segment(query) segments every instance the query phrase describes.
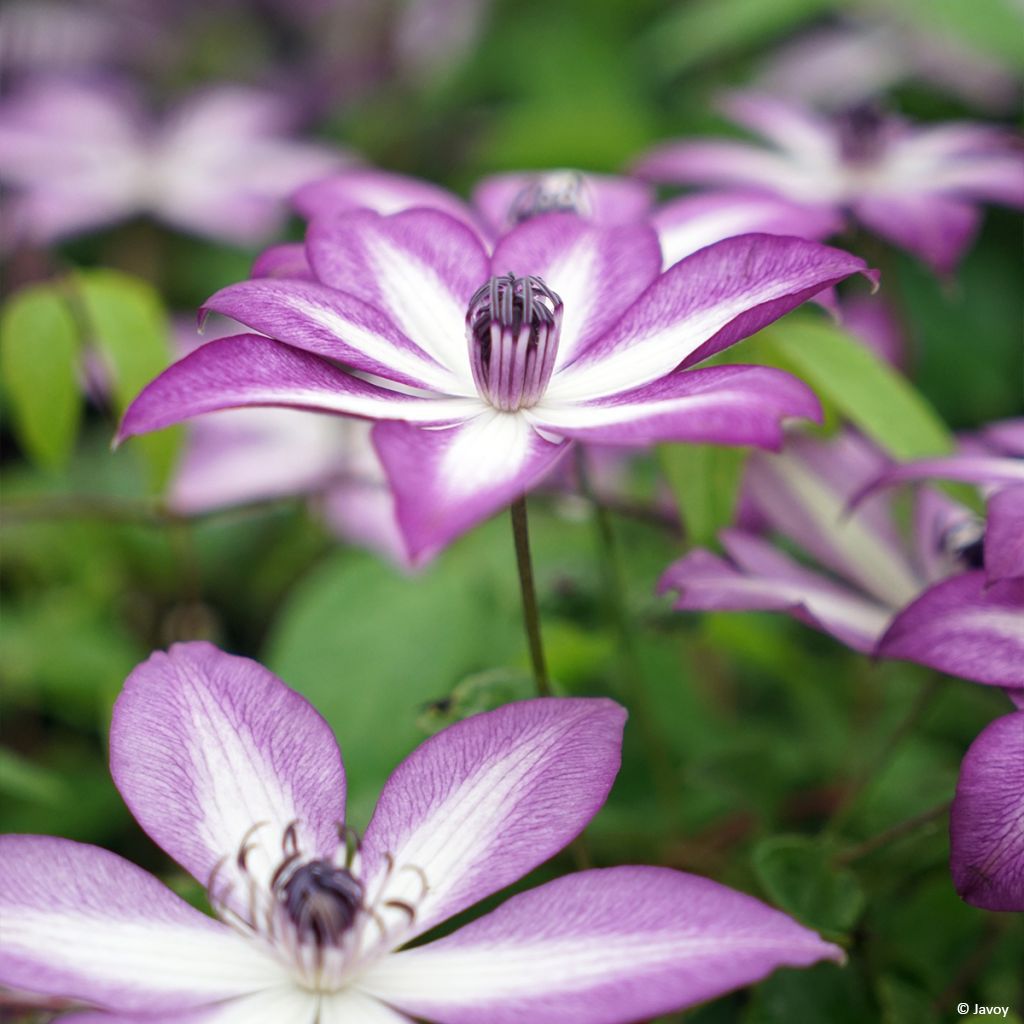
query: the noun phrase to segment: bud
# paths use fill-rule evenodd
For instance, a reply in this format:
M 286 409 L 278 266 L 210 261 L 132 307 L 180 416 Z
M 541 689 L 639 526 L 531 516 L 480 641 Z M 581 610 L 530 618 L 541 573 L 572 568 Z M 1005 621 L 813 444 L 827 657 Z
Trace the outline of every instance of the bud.
M 541 214 L 551 212 L 564 212 L 587 216 L 591 211 L 585 181 L 581 173 L 573 171 L 555 171 L 537 176 L 519 192 L 510 205 L 508 219 L 511 227 Z
M 554 368 L 563 311 L 561 299 L 538 278 L 530 276 L 517 278 L 510 274 L 494 277 L 477 291 L 470 300 L 466 318 L 470 360 L 476 385 L 481 396 L 501 411 L 513 411 L 536 404 L 545 392 Z

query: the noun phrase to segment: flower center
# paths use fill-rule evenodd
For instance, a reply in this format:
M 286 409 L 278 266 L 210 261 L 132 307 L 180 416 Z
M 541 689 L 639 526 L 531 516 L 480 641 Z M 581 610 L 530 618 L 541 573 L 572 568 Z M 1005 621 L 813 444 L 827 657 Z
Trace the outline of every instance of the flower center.
M 325 860 L 313 860 L 296 869 L 281 886 L 281 896 L 286 913 L 295 927 L 300 941 L 314 942 L 318 947 L 336 946 L 355 921 L 362 906 L 363 887 L 347 868 L 337 866 Z
M 940 541 L 941 552 L 949 557 L 956 567 L 963 570 L 971 570 L 984 568 L 984 543 L 985 525 L 983 521 L 973 516 L 955 523 L 945 530 Z
M 838 134 L 841 156 L 847 164 L 867 164 L 876 160 L 881 154 L 885 141 L 886 118 L 877 104 L 870 102 L 863 102 L 849 107 L 834 116 Z
M 470 360 L 474 379 L 480 395 L 501 411 L 514 411 L 535 405 L 545 392 L 554 368 L 563 311 L 561 299 L 536 276 L 516 277 L 510 273 L 493 278 L 477 290 L 470 301 L 466 318 Z
M 541 214 L 549 212 L 566 212 L 586 215 L 590 213 L 590 205 L 583 175 L 574 171 L 557 171 L 537 176 L 518 193 L 509 207 L 508 220 L 510 226 L 514 226 Z

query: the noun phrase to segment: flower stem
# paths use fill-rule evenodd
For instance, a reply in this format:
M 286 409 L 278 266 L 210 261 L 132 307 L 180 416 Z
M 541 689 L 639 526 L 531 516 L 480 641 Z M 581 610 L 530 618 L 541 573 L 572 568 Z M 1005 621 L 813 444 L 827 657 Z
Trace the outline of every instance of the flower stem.
M 865 857 L 890 844 L 921 829 L 947 814 L 951 805 L 951 800 L 946 800 L 919 814 L 898 823 L 858 844 L 841 851 L 835 858 L 837 863 L 845 865 Z
M 529 540 L 526 500 L 523 495 L 512 503 L 510 510 L 524 616 L 524 624 L 529 646 L 534 677 L 538 694 L 543 697 L 553 696 L 543 648 L 538 607 Z

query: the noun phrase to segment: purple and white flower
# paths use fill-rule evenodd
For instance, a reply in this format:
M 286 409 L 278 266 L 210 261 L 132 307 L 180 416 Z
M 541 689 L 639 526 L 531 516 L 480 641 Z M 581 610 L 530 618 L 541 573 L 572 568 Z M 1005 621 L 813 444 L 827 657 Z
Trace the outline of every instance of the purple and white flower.
M 255 405 L 288 406 L 380 420 L 372 437 L 396 497 L 397 517 L 411 558 L 417 561 L 528 491 L 545 476 L 573 441 L 642 446 L 662 439 L 773 446 L 780 444 L 782 419 L 818 416 L 817 400 L 800 381 L 774 369 L 750 366 L 693 367 L 866 265 L 851 255 L 801 239 L 750 235 L 711 245 L 662 273 L 658 236 L 646 225 L 602 227 L 570 214 L 544 213 L 501 238 L 490 256 L 474 231 L 441 211 L 416 208 L 387 218 L 368 211 L 312 221 L 305 248 L 314 280 L 265 278 L 232 285 L 211 297 L 206 306 L 263 333 L 213 342 L 166 371 L 143 391 L 124 416 L 119 439 L 150 431 L 214 409 Z
M 184 231 L 247 246 L 265 239 L 286 217 L 286 198 L 295 188 L 340 166 L 346 159 L 340 151 L 287 138 L 292 114 L 278 96 L 238 86 L 223 86 L 193 95 L 157 124 L 142 111 L 138 98 L 123 86 L 54 79 L 37 81 L 11 94 L 0 107 L 0 180 L 12 190 L 8 213 L 9 233 L 16 239 L 45 244 L 145 213 Z
M 811 207 L 848 215 L 877 235 L 914 253 L 941 272 L 952 271 L 977 229 L 983 202 L 1024 208 L 1024 153 L 1017 138 L 992 126 L 967 122 L 918 126 L 863 105 L 829 118 L 792 102 L 762 94 L 740 93 L 727 97 L 722 105 L 734 121 L 765 139 L 771 148 L 741 141 L 687 140 L 662 144 L 640 160 L 636 171 L 646 179 L 675 184 L 695 184 L 751 189 Z
M 719 535 L 726 557 L 695 549 L 665 570 L 659 589 L 678 593 L 675 607 L 681 610 L 782 610 L 859 651 L 917 661 L 978 682 L 1004 686 L 1024 686 L 1024 578 L 990 583 L 982 567 L 986 540 L 985 524 L 968 509 L 939 492 L 923 487 L 916 495 L 913 538 L 902 532 L 889 495 L 874 493 L 851 511 L 851 503 L 888 469 L 888 460 L 865 440 L 850 432 L 826 441 L 794 436 L 781 455 L 757 453 L 749 459 L 744 494 L 760 527 L 793 543 L 810 557 L 813 567 L 796 560 L 763 536 L 745 529 L 727 529 Z
M 205 886 L 220 921 L 196 911 L 150 875 L 106 850 L 53 837 L 16 835 L 0 837 L 0 909 L 4 924 L 0 984 L 72 1000 L 93 1011 L 71 1018 L 79 1024 L 195 1021 L 205 1024 L 401 1024 L 410 1015 L 445 1024 L 618 1024 L 673 1011 L 761 979 L 776 968 L 842 959 L 842 951 L 776 910 L 712 881 L 659 867 L 618 867 L 580 872 L 527 891 L 444 938 L 408 950 L 401 947 L 520 878 L 571 842 L 603 804 L 618 770 L 625 710 L 605 699 L 544 699 L 522 702 L 464 720 L 423 743 L 390 775 L 361 843 L 346 843 L 344 769 L 333 734 L 313 708 L 262 666 L 193 642 L 154 655 L 131 673 L 115 706 L 111 737 L 111 774 L 145 832 Z
M 950 818 L 951 869 L 956 890 L 966 902 L 987 910 L 1024 912 L 1024 689 L 1014 700 L 1021 709 L 992 721 L 973 742 L 963 760 Z

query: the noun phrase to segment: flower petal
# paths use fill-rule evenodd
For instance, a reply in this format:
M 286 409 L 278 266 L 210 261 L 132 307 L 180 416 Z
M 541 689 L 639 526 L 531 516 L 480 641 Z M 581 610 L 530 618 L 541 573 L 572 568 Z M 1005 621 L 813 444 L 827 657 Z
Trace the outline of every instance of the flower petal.
M 209 887 L 215 874 L 216 895 L 243 907 L 250 889 L 237 858 L 245 842 L 250 846 L 245 869 L 257 883 L 266 885 L 274 868 L 283 858 L 283 836 L 295 822 L 300 850 L 314 856 L 331 856 L 338 845 L 337 827 L 344 819 L 345 781 L 340 755 L 331 729 L 310 705 L 257 662 L 229 655 L 204 642 L 174 644 L 167 653 L 157 652 L 131 673 L 115 705 L 110 739 L 112 776 L 125 801 L 145 831 L 197 879 Z
M 390 418 L 431 423 L 453 422 L 472 414 L 481 404 L 471 399 L 424 398 L 378 387 L 344 372 L 322 358 L 262 336 L 242 335 L 209 342 L 164 371 L 138 395 L 124 414 L 117 436 L 118 443 L 129 437 L 158 430 L 191 417 L 219 410 L 255 406 L 278 406 L 375 419 Z
M 263 989 L 282 980 L 285 971 L 270 956 L 223 925 L 193 909 L 147 872 L 99 847 L 43 836 L 7 835 L 0 838 L 0 917 L 3 923 L 3 942 L 0 948 L 0 984 L 123 1010 L 180 1010 Z
M 806 240 L 761 234 L 753 234 L 727 239 L 698 251 L 662 273 L 611 329 L 553 377 L 547 393 L 555 401 L 586 400 L 612 394 L 656 380 L 678 367 L 694 364 L 766 326 L 816 294 L 856 272 L 867 272 L 865 262 L 847 253 Z
M 283 243 L 266 249 L 254 262 L 251 272 L 251 277 L 293 278 L 311 281 L 315 280 L 307 259 L 304 245 L 300 243 Z
M 358 298 L 315 281 L 309 281 L 266 277 L 230 285 L 213 295 L 204 306 L 204 310 L 219 312 L 261 333 L 300 349 L 335 360 L 358 370 L 414 387 L 444 391 L 457 390 L 458 382 L 448 371 L 398 330 L 387 316 Z
M 838 155 L 839 147 L 836 129 L 829 119 L 802 105 L 770 94 L 751 91 L 740 91 L 723 95 L 718 104 L 734 122 L 743 126 L 797 157 L 823 162 Z
M 788 155 L 745 142 L 696 140 L 664 143 L 652 149 L 634 165 L 633 172 L 645 180 L 675 184 L 692 184 L 760 190 L 787 197 L 796 202 L 828 202 L 837 198 L 834 172 L 827 168 L 819 171 L 801 164 Z
M 659 582 L 659 592 L 678 591 L 673 607 L 677 610 L 723 611 L 754 610 L 787 612 L 806 624 L 829 633 L 851 648 L 868 653 L 873 651 L 891 618 L 889 609 L 831 581 L 825 576 L 807 569 L 760 538 L 735 530 L 727 530 L 720 537 L 733 563 L 700 549 L 692 551 L 667 569 Z
M 995 582 L 1000 580 L 1024 577 L 1024 484 L 1000 489 L 989 498 L 987 508 L 987 522 L 984 543 L 984 560 L 989 582 Z
M 309 220 L 365 209 L 388 215 L 419 207 L 442 211 L 482 233 L 478 220 L 467 203 L 446 189 L 418 178 L 372 169 L 353 168 L 303 186 L 293 195 L 293 204 L 301 216 Z
M 890 501 L 882 497 L 850 514 L 848 507 L 850 496 L 860 483 L 872 477 L 885 462 L 884 457 L 860 436 L 848 431 L 826 441 L 796 436 L 790 438 L 782 455 L 755 453 L 748 462 L 745 478 L 746 493 L 768 525 L 842 577 L 851 580 L 877 603 L 896 609 L 916 597 L 923 584 L 895 527 Z
M 835 208 L 827 205 L 804 205 L 776 196 L 760 193 L 747 193 L 736 191 L 685 196 L 667 203 L 660 207 L 650 220 L 658 233 L 663 253 L 663 266 L 668 267 L 702 248 L 727 238 L 750 233 L 795 236 L 813 240 L 822 239 L 841 230 L 843 226 L 843 218 Z
M 215 416 L 203 416 L 193 423 L 185 448 L 177 463 L 167 496 L 169 505 L 179 512 L 192 513 L 291 495 L 304 495 L 321 489 L 342 471 L 347 449 L 344 427 L 349 421 L 287 409 L 239 409 Z
M 772 368 L 733 365 L 672 373 L 656 381 L 631 390 L 587 403 L 560 405 L 545 402 L 528 411 L 529 418 L 546 433 L 602 444 L 650 444 L 661 440 L 779 448 L 783 442 L 782 420 L 790 416 L 821 420 L 820 403 L 808 387 L 792 375 Z
M 856 217 L 877 234 L 896 245 L 911 252 L 942 274 L 952 273 L 962 255 L 972 242 L 980 223 L 980 211 L 971 203 L 937 192 L 925 191 L 919 188 L 903 194 L 871 194 L 862 196 L 852 205 Z
M 644 218 L 652 204 L 653 191 L 650 186 L 632 178 L 584 173 L 566 170 L 512 172 L 485 177 L 473 191 L 473 201 L 496 233 L 500 234 L 517 227 L 518 203 L 534 189 L 562 185 L 579 201 L 578 214 L 598 224 L 609 226 L 636 223 Z
M 374 428 L 373 440 L 395 496 L 397 518 L 411 559 L 419 564 L 460 534 L 527 492 L 547 473 L 566 450 L 566 444 L 547 441 L 536 432 L 524 415 L 487 410 L 451 428 L 423 429 L 400 423 L 381 423 Z
M 657 277 L 662 261 L 656 234 L 646 223 L 607 228 L 568 213 L 551 213 L 531 218 L 500 239 L 492 258 L 493 274 L 537 275 L 561 298 L 564 308 L 555 372 L 608 329 Z
M 989 586 L 984 572 L 978 571 L 955 576 L 928 589 L 896 617 L 880 644 L 878 652 L 881 656 L 913 661 L 980 683 L 1013 687 L 1024 686 L 1024 580 L 1008 580 Z
M 1017 711 L 992 721 L 974 741 L 963 759 L 950 819 L 951 869 L 956 890 L 966 902 L 985 909 L 1000 911 L 1024 911 L 1024 711 Z
M 445 1024 L 623 1024 L 679 1010 L 760 980 L 780 966 L 804 967 L 824 959 L 842 961 L 842 951 L 783 914 L 753 898 L 706 879 L 659 867 L 618 867 L 566 876 L 514 897 L 493 912 L 438 941 L 384 958 L 362 981 L 364 987 L 406 1011 Z
M 386 314 L 405 334 L 475 394 L 468 355 L 465 320 L 470 297 L 491 276 L 486 252 L 477 235 L 462 222 L 439 210 L 414 209 L 383 218 L 370 210 L 312 221 L 307 234 L 307 254 L 318 279 L 355 296 Z
M 567 845 L 583 829 L 605 801 L 618 770 L 625 710 L 608 699 L 548 699 L 517 702 L 461 721 L 421 744 L 392 774 L 384 788 L 362 846 L 369 899 L 405 899 L 416 905 L 416 915 L 403 942 L 514 882 Z

